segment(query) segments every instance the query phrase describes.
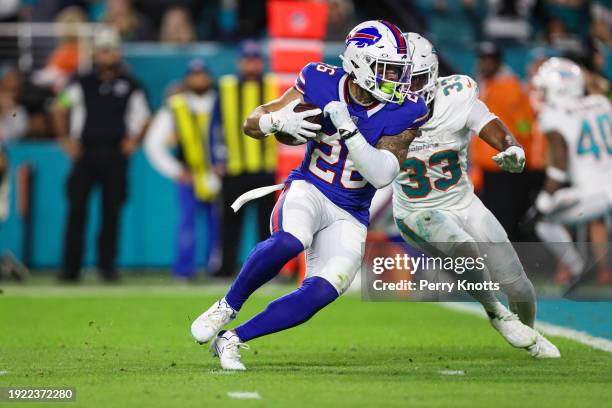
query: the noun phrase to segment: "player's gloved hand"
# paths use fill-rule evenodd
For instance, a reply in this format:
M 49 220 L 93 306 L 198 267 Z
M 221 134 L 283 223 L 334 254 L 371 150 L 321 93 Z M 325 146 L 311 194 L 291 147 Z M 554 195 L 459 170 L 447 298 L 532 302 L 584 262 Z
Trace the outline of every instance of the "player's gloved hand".
M 498 164 L 500 168 L 511 173 L 518 173 L 522 172 L 525 164 L 525 154 L 523 149 L 519 146 L 510 146 L 510 147 L 494 156 L 492 159 Z
M 349 137 L 355 134 L 358 130 L 350 115 L 346 103 L 338 101 L 331 101 L 324 108 L 324 115 L 329 116 L 331 121 L 337 129 L 341 137 Z
M 321 125 L 304 120 L 309 117 L 321 114 L 321 110 L 317 108 L 300 112 L 294 112 L 294 107 L 301 102 L 298 97 L 280 110 L 262 115 L 259 121 L 260 130 L 265 134 L 271 134 L 280 131 L 290 134 L 297 140 L 305 143 L 307 139 L 316 137 L 316 132 L 321 129 Z

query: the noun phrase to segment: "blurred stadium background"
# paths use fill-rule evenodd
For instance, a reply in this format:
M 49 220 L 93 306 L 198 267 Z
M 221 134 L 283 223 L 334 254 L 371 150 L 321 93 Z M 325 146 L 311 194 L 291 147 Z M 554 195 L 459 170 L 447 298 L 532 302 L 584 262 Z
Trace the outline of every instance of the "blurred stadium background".
M 182 207 L 176 181 L 162 175 L 143 148 L 156 126 L 141 134 L 129 161 L 127 199 L 121 211 L 118 233 L 117 269 L 123 276 L 122 284 L 112 288 L 97 284 L 98 233 L 101 222 L 101 193 L 96 189 L 88 203 L 87 224 L 83 241 L 86 284 L 79 288 L 56 285 L 56 277 L 62 272 L 69 204 L 68 179 L 75 165 L 53 119 L 55 108 L 65 102 L 67 87 L 75 76 L 87 74 L 92 67 L 95 46 L 120 47 L 124 69 L 144 88 L 148 102 L 140 101 L 139 109 L 155 115 L 184 86 L 184 76 L 209 71 L 223 100 L 222 76 L 243 74 L 244 62 L 263 63 L 263 74 L 273 73 L 278 93 L 291 85 L 302 66 L 314 59 L 337 65 L 349 28 L 366 19 L 388 19 L 407 31 L 421 32 L 435 44 L 441 60 L 441 76 L 459 72 L 476 78 L 489 107 L 505 121 L 525 148 L 529 159 L 526 174 L 504 179 L 490 159 L 492 154 L 476 141 L 471 150 L 471 176 L 483 200 L 500 220 L 515 243 L 537 239 L 518 225 L 540 189 L 547 147 L 534 119 L 538 106 L 530 99 L 529 80 L 536 67 L 549 56 L 568 56 L 580 64 L 587 75 L 587 92 L 609 95 L 612 72 L 612 1 L 606 0 L 123 0 L 0 0 L 0 363 L 0 385 L 49 386 L 68 385 L 78 387 L 78 406 L 146 405 L 150 406 L 227 404 L 233 391 L 253 391 L 268 406 L 301 406 L 316 398 L 316 404 L 363 406 L 389 405 L 446 406 L 518 406 L 604 406 L 610 399 L 611 358 L 612 344 L 612 302 L 577 302 L 539 297 L 539 327 L 559 345 L 564 358 L 551 362 L 529 361 L 526 353 L 509 348 L 484 320 L 429 304 L 369 303 L 350 293 L 306 326 L 282 332 L 256 343 L 257 351 L 244 356 L 252 370 L 239 377 L 219 374 L 218 363 L 193 344 L 188 328 L 195 315 L 226 290 L 227 280 L 215 281 L 211 273 L 228 277 L 237 270 L 222 273 L 204 259 L 213 220 L 227 228 L 229 220 L 220 215 L 199 219 L 195 249 L 199 275 L 175 275 L 178 242 L 194 239 L 178 229 Z M 245 208 L 245 221 L 227 240 L 237 248 L 236 268 L 259 239 L 257 207 Z M 271 173 L 280 181 L 302 158 L 301 148 L 276 145 Z M 253 296 L 238 319 L 240 322 L 287 289 L 271 284 Z M 371 231 L 372 242 L 386 242 L 390 231 L 382 216 Z M 284 276 L 293 287 L 303 268 L 298 261 L 287 267 Z M 589 241 L 587 225 L 573 230 L 575 241 Z M 592 275 L 598 289 L 610 289 L 606 275 Z M 225 189 L 209 205 L 223 207 Z M 536 266 L 545 251 L 530 251 Z M 546 277 L 552 285 L 556 264 Z M 234 181 L 246 183 L 247 176 L 237 175 Z M 67 240 L 69 250 L 81 243 Z M 184 277 L 196 284 L 183 286 Z M 26 284 L 6 282 L 21 278 Z
M 279 92 L 292 85 L 296 73 L 306 63 L 315 59 L 338 65 L 344 36 L 355 23 L 368 19 L 389 19 L 407 31 L 422 32 L 435 43 L 441 59 L 441 74 L 462 73 L 477 78 L 489 105 L 511 128 L 525 146 L 529 159 L 527 177 L 506 192 L 522 199 L 515 209 L 502 205 L 507 196 L 487 183 L 487 174 L 496 169 L 486 163 L 491 154 L 479 144 L 472 147 L 472 177 L 484 201 L 507 228 L 513 241 L 532 241 L 536 237 L 517 229 L 518 221 L 530 205 L 541 182 L 547 146 L 537 128 L 528 92 L 530 75 L 545 58 L 558 55 L 568 56 L 581 64 L 588 76 L 588 92 L 609 94 L 612 69 L 612 11 L 610 1 L 558 0 L 381 0 L 376 2 L 355 0 L 309 1 L 163 0 L 3 0 L 0 8 L 0 135 L 2 187 L 0 198 L 0 249 L 36 273 L 61 269 L 67 210 L 65 187 L 71 163 L 60 147 L 50 112 L 54 103 L 72 76 L 92 68 L 93 40 L 101 26 L 109 27 L 120 36 L 123 65 L 144 88 L 153 115 L 180 85 L 190 61 L 201 58 L 214 78 L 237 73 L 245 41 L 257 41 L 262 51 L 265 71 L 277 74 Z M 141 269 L 169 270 L 175 257 L 178 204 L 174 183 L 156 172 L 140 147 L 129 162 L 128 200 L 121 214 L 118 243 L 118 266 L 120 270 Z M 84 266 L 96 265 L 96 236 L 100 223 L 99 194 L 95 192 L 90 204 L 85 240 Z M 240 238 L 239 261 L 257 241 L 255 209 L 249 208 Z M 300 158 L 301 150 L 279 146 L 277 176 L 280 180 Z M 483 77 L 483 62 L 500 54 L 503 62 L 493 77 Z M 204 241 L 197 241 L 198 263 L 202 266 Z M 518 89 L 519 99 L 507 96 Z M 206 224 L 197 230 L 204 237 Z M 587 233 L 576 237 L 587 241 Z

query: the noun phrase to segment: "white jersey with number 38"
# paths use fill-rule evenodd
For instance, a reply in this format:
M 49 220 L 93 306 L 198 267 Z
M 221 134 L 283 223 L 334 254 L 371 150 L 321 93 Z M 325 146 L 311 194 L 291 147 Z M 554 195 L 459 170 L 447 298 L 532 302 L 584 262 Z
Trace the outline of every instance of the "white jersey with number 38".
M 538 116 L 540 130 L 545 133 L 552 132 L 559 132 L 565 141 L 567 149 L 569 178 L 572 185 L 585 191 L 600 191 L 607 186 L 612 186 L 612 139 L 611 120 L 612 116 L 610 102 L 606 97 L 599 95 L 590 95 L 575 101 L 558 101 L 557 103 L 544 105 Z
M 454 75 L 439 79 L 434 101 L 432 117 L 420 128 L 422 135 L 414 140 L 410 146 L 407 157 L 401 165 L 401 170 L 393 185 L 393 202 L 395 210 L 406 210 L 432 208 L 463 208 L 469 205 L 473 197 L 473 186 L 467 175 L 467 150 L 472 133 L 478 133 L 487 123 L 496 118 L 478 98 L 478 90 L 476 82 L 466 75 Z

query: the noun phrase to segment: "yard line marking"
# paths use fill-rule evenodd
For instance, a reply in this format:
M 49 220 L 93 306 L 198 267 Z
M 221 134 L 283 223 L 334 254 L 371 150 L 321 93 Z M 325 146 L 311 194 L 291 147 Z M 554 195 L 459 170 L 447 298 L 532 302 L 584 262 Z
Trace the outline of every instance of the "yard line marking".
M 227 392 L 227 396 L 231 398 L 240 399 L 261 399 L 260 393 L 256 392 L 255 392 L 233 391 L 235 392 Z
M 536 329 L 547 335 L 561 337 L 569 339 L 588 346 L 595 349 L 612 353 L 612 341 L 604 338 L 593 336 L 588 333 L 561 326 L 541 321 L 536 321 Z M 450 302 L 441 302 L 440 304 L 447 309 L 470 314 L 486 318 L 486 314 L 480 305 L 470 303 Z
M 461 370 L 441 370 L 440 369 L 439 374 L 446 375 L 465 375 L 465 371 Z

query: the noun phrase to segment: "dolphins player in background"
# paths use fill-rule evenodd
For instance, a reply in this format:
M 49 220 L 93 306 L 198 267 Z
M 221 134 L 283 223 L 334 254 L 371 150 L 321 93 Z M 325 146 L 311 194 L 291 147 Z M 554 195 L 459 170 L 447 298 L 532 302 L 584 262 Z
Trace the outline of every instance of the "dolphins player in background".
M 537 220 L 535 230 L 539 237 L 569 270 L 570 276 L 565 288 L 566 293 L 574 289 L 585 273 L 585 261 L 576 248 L 565 226 L 588 223 L 593 252 L 599 264 L 598 283 L 612 283 L 612 274 L 607 265 L 608 233 L 604 217 L 612 211 L 612 141 L 611 120 L 612 116 L 610 102 L 604 95 L 585 96 L 585 81 L 581 68 L 570 60 L 562 58 L 551 58 L 541 65 L 531 82 L 542 104 L 537 118 L 541 130 L 547 137 L 550 161 L 546 171 L 546 179 L 533 208 L 529 211 L 531 218 Z M 565 243 L 560 245 L 551 243 Z
M 511 312 L 502 305 L 492 291 L 471 291 L 471 295 L 482 304 L 493 327 L 514 347 L 525 348 L 536 358 L 559 357 L 560 353 L 556 347 L 533 329 L 536 311 L 535 292 L 502 226 L 474 193 L 473 186 L 467 175 L 467 150 L 472 132 L 501 152 L 492 158 L 503 170 L 515 173 L 522 172 L 525 161 L 524 151 L 501 121 L 478 98 L 477 84 L 468 76 L 458 74 L 438 79 L 438 60 L 435 50 L 428 40 L 416 33 L 408 33 L 406 37 L 413 55 L 413 73 L 411 81 L 411 90 L 423 96 L 429 108 L 429 120 L 421 127 L 422 135 L 411 144 L 407 155 L 402 161 L 400 174 L 393 184 L 393 214 L 403 238 L 410 244 L 431 256 L 480 257 L 484 246 L 488 255 L 487 271 L 472 270 L 463 274 L 465 278 L 481 282 L 489 279 L 488 274 L 499 283 L 502 290 L 508 297 Z
M 333 301 L 348 288 L 361 264 L 366 236 L 370 203 L 376 189 L 391 183 L 400 171 L 400 161 L 406 156 L 408 146 L 418 133 L 417 127 L 427 118 L 427 108 L 422 98 L 409 92 L 411 60 L 406 41 L 397 27 L 385 21 L 367 21 L 357 26 L 347 35 L 342 68 L 320 63 L 310 63 L 301 70 L 294 86 L 278 99 L 260 106 L 251 113 L 244 124 L 245 133 L 260 140 L 279 131 L 293 135 L 299 141 L 309 141 L 303 163 L 289 175 L 271 217 L 271 237 L 257 245 L 246 260 L 240 273 L 224 298 L 215 303 L 192 323 L 192 335 L 200 343 L 213 340 L 211 347 L 224 369 L 245 370 L 238 351 L 246 341 L 296 326 L 308 320 L 318 311 Z M 306 250 L 307 276 L 300 288 L 270 303 L 264 311 L 231 331 L 219 331 L 234 318 L 250 295 L 261 286 L 277 275 L 283 264 Z M 321 108 L 297 113 L 293 108 L 302 101 Z M 304 119 L 322 112 L 326 115 L 321 125 L 310 123 Z M 251 200 L 278 188 L 252 190 Z

